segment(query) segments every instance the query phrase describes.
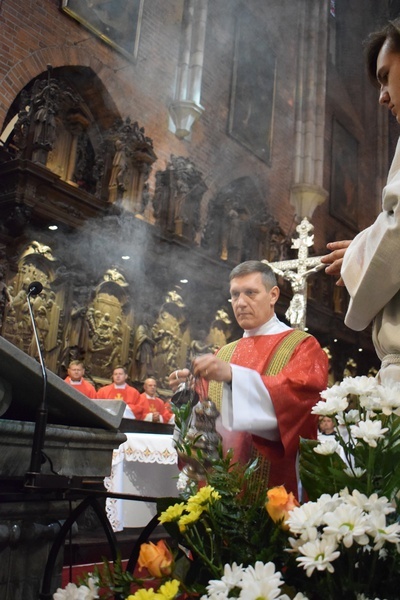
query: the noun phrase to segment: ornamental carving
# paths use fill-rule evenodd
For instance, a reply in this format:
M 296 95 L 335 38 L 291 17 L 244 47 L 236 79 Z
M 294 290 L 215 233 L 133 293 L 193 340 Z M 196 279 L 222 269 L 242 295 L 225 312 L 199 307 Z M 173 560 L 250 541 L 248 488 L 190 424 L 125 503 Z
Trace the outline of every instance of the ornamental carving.
M 193 242 L 200 228 L 200 204 L 207 187 L 204 181 L 202 174 L 188 158 L 171 155 L 171 159 L 165 170 L 156 172 L 156 187 L 153 202 L 154 215 L 158 224 L 165 233 L 177 235 Z

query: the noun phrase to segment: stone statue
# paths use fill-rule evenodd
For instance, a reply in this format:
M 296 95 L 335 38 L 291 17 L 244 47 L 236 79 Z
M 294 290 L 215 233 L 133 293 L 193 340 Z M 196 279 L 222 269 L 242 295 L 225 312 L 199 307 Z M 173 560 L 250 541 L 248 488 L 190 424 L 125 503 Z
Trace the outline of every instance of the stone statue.
M 11 296 L 6 283 L 4 281 L 4 274 L 0 269 L 0 333 L 1 333 L 6 312 L 7 305 L 11 304 L 12 300 Z
M 109 193 L 108 202 L 113 203 L 122 198 L 123 192 L 126 190 L 125 179 L 128 167 L 126 155 L 126 149 L 124 143 L 120 138 L 115 141 L 115 152 L 112 165 L 111 175 L 109 183 Z
M 171 159 L 165 171 L 156 173 L 156 187 L 153 205 L 155 218 L 165 231 L 193 240 L 200 228 L 200 206 L 201 200 L 207 188 L 202 175 L 188 158 L 180 156 L 171 155 Z

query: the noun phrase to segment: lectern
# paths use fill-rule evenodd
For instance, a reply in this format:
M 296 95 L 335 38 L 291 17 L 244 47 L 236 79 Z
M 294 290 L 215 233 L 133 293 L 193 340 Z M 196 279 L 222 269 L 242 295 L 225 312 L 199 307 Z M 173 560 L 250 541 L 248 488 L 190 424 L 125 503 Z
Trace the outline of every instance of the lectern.
M 113 450 L 126 440 L 126 436 L 118 430 L 126 406 L 120 401 L 95 401 L 88 399 L 51 372 L 47 371 L 46 401 L 47 409 L 47 422 L 41 442 L 41 463 L 38 472 L 30 473 L 32 447 L 38 417 L 37 410 L 42 400 L 43 380 L 41 368 L 38 362 L 4 339 L 0 337 L 0 597 L 4 600 L 38 600 L 43 574 L 51 544 L 62 523 L 80 500 L 95 490 L 104 489 L 103 478 L 110 475 Z M 56 571 L 54 589 L 59 584 Z M 62 566 L 62 553 L 60 553 L 59 573 Z

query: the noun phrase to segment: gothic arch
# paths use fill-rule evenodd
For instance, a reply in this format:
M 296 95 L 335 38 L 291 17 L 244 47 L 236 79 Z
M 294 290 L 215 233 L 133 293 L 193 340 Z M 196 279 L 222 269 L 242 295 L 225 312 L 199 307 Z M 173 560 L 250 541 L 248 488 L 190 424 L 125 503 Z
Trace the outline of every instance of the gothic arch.
M 11 158 L 26 159 L 46 167 L 62 181 L 84 190 L 102 201 L 112 204 L 117 203 L 130 212 L 143 212 L 147 194 L 146 181 L 149 176 L 152 164 L 156 159 L 151 138 L 145 137 L 144 128 L 128 117 L 123 120 L 113 100 L 97 74 L 88 66 L 63 66 L 54 68 L 48 64 L 47 71 L 29 82 L 14 100 L 8 112 L 1 140 Z
M 85 67 L 90 69 L 98 78 L 104 88 L 109 90 L 110 97 L 118 98 L 120 94 L 113 94 L 113 90 L 120 90 L 124 88 L 124 82 L 113 69 L 103 63 L 84 48 L 75 46 L 56 46 L 37 50 L 11 68 L 0 80 L 0 86 L 4 98 L 3 107 L 10 107 L 22 89 L 28 85 L 30 81 L 36 78 L 47 70 L 47 65 L 51 64 L 54 69 L 64 67 Z M 4 122 L 7 108 L 3 108 L 4 112 L 0 111 L 0 121 Z M 112 90 L 108 84 L 106 87 L 105 81 L 112 82 Z

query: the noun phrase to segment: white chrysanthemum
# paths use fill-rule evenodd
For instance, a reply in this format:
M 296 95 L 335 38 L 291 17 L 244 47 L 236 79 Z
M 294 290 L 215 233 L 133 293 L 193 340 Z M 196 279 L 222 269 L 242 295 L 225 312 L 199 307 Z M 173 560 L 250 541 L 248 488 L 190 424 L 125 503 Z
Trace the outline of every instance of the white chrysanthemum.
M 300 593 L 297 593 L 295 597 L 294 596 L 293 600 L 309 600 L 308 597 L 303 594 L 304 593 L 298 592 Z
M 209 597 L 221 594 L 226 594 L 226 598 L 231 589 L 239 585 L 242 579 L 243 573 L 243 569 L 242 564 L 238 566 L 235 562 L 231 565 L 227 564 L 224 567 L 224 574 L 220 580 L 210 580 L 206 588 L 208 592 Z
M 355 541 L 360 545 L 366 545 L 370 541 L 366 532 L 368 528 L 368 521 L 367 517 L 359 507 L 343 504 L 334 511 L 324 515 L 324 519 L 327 526 L 324 529 L 324 535 L 335 536 L 337 542 L 342 542 L 346 548 L 351 547 Z
M 357 594 L 356 599 L 357 600 L 371 600 L 368 597 L 363 594 Z M 376 597 L 372 600 L 381 600 L 377 597 Z M 384 598 L 383 600 L 385 600 Z
M 377 447 L 377 440 L 382 439 L 384 435 L 388 430 L 388 428 L 382 428 L 382 424 L 379 420 L 377 421 L 371 421 L 369 418 L 365 421 L 360 421 L 358 425 L 351 425 L 350 429 L 352 437 L 363 440 L 371 447 Z
M 88 587 L 90 591 L 93 595 L 92 598 L 95 599 L 99 598 L 98 594 L 99 590 L 98 584 L 98 580 L 96 580 L 92 577 L 88 577 Z M 88 598 L 84 600 L 90 600 L 92 599 L 88 597 Z
M 229 592 L 230 591 L 226 590 L 222 592 L 216 592 L 208 594 L 206 594 L 200 597 L 200 600 L 227 600 L 229 597 Z
M 348 402 L 347 397 L 337 395 L 333 395 L 325 400 L 318 401 L 312 409 L 312 414 L 316 414 L 322 416 L 331 416 L 345 411 L 348 407 Z M 325 392 L 321 392 L 322 397 Z
M 373 493 L 368 497 L 361 493 L 357 490 L 353 490 L 352 494 L 347 497 L 347 502 L 358 506 L 368 513 L 373 513 L 382 514 L 386 515 L 392 513 L 395 509 L 385 496 L 379 497 L 377 493 Z
M 315 504 L 317 508 L 321 515 L 327 512 L 333 511 L 334 509 L 342 503 L 342 500 L 337 492 L 333 495 L 323 493 L 318 499 Z
M 360 395 L 375 394 L 378 386 L 377 381 L 373 378 L 365 376 L 358 376 L 356 377 L 347 377 L 343 379 L 339 386 L 341 393 L 362 396 Z
M 265 564 L 261 561 L 257 561 L 254 566 L 249 566 L 243 571 L 242 580 L 242 587 L 243 587 L 252 581 L 259 581 L 275 579 L 277 583 L 281 581 L 281 574 L 279 571 L 275 572 L 275 567 L 274 563 L 270 562 Z
M 374 415 L 377 413 L 381 412 L 381 406 L 382 402 L 381 398 L 378 393 L 373 394 L 365 394 L 359 396 L 359 403 L 360 407 L 369 413 L 369 414 Z
M 324 390 L 320 392 L 320 397 L 326 400 L 328 400 L 340 397 L 341 398 L 347 395 L 340 389 L 340 385 L 338 384 L 334 384 L 333 386 L 329 387 Z
M 357 490 L 354 490 L 350 493 L 347 487 L 339 492 L 342 502 L 356 506 L 363 510 L 364 510 L 367 503 L 370 499 L 364 494 L 363 494 Z
M 281 580 L 278 584 L 275 578 L 271 579 L 253 580 L 245 584 L 241 590 L 239 596 L 242 600 L 283 600 L 284 596 L 281 595 L 280 585 L 281 586 L 283 582 Z
M 362 469 L 361 467 L 349 467 L 344 470 L 345 474 L 351 477 L 357 478 L 361 478 L 366 472 L 366 469 Z
M 307 541 L 311 541 L 308 539 L 305 540 L 300 538 L 295 538 L 289 537 L 288 540 L 291 547 L 292 548 L 286 548 L 285 550 L 289 553 L 294 553 L 298 554 L 299 552 L 299 548 Z M 316 539 L 317 535 L 317 531 L 315 528 L 315 534 L 312 539 Z
M 301 506 L 296 507 L 290 511 L 285 523 L 288 525 L 291 532 L 300 535 L 303 540 L 314 540 L 317 534 L 317 529 L 322 523 L 323 511 L 315 502 L 309 502 Z
M 339 452 L 341 447 L 338 441 L 334 439 L 331 439 L 327 440 L 321 441 L 321 443 L 313 448 L 314 452 L 319 454 L 322 455 L 331 455 L 337 452 Z
M 93 577 L 88 580 L 89 587 L 85 585 L 79 586 L 73 583 L 68 583 L 64 589 L 58 588 L 56 592 L 53 595 L 53 600 L 94 600 L 99 598 L 98 593 L 98 589 L 95 583 Z
M 394 385 L 380 386 L 379 387 L 378 391 L 380 399 L 380 408 L 383 414 L 388 416 L 392 414 L 397 412 L 400 408 L 400 387 L 397 381 Z
M 369 532 L 372 537 L 375 544 L 372 550 L 379 550 L 387 543 L 399 544 L 400 540 L 400 523 L 394 523 L 390 525 L 387 525 L 385 515 L 381 513 L 378 514 L 370 513 L 370 528 Z
M 206 594 L 200 597 L 200 600 L 228 600 L 229 596 L 229 592 L 230 591 L 226 590 L 222 592 L 216 592 L 208 594 L 209 595 Z
M 182 471 L 180 471 L 177 482 L 177 486 L 176 486 L 178 491 L 182 491 L 186 490 L 187 487 L 189 482 L 189 477 Z
M 306 571 L 307 576 L 310 577 L 316 568 L 319 571 L 324 571 L 326 570 L 331 573 L 334 572 L 334 568 L 331 563 L 339 557 L 340 553 L 337 549 L 337 545 L 334 536 L 328 536 L 314 541 L 305 543 L 300 549 L 302 556 L 297 557 L 296 560 Z
M 348 411 L 343 413 L 337 417 L 337 421 L 339 425 L 351 424 L 355 424 L 359 422 L 360 418 L 360 414 L 358 409 L 352 409 Z

